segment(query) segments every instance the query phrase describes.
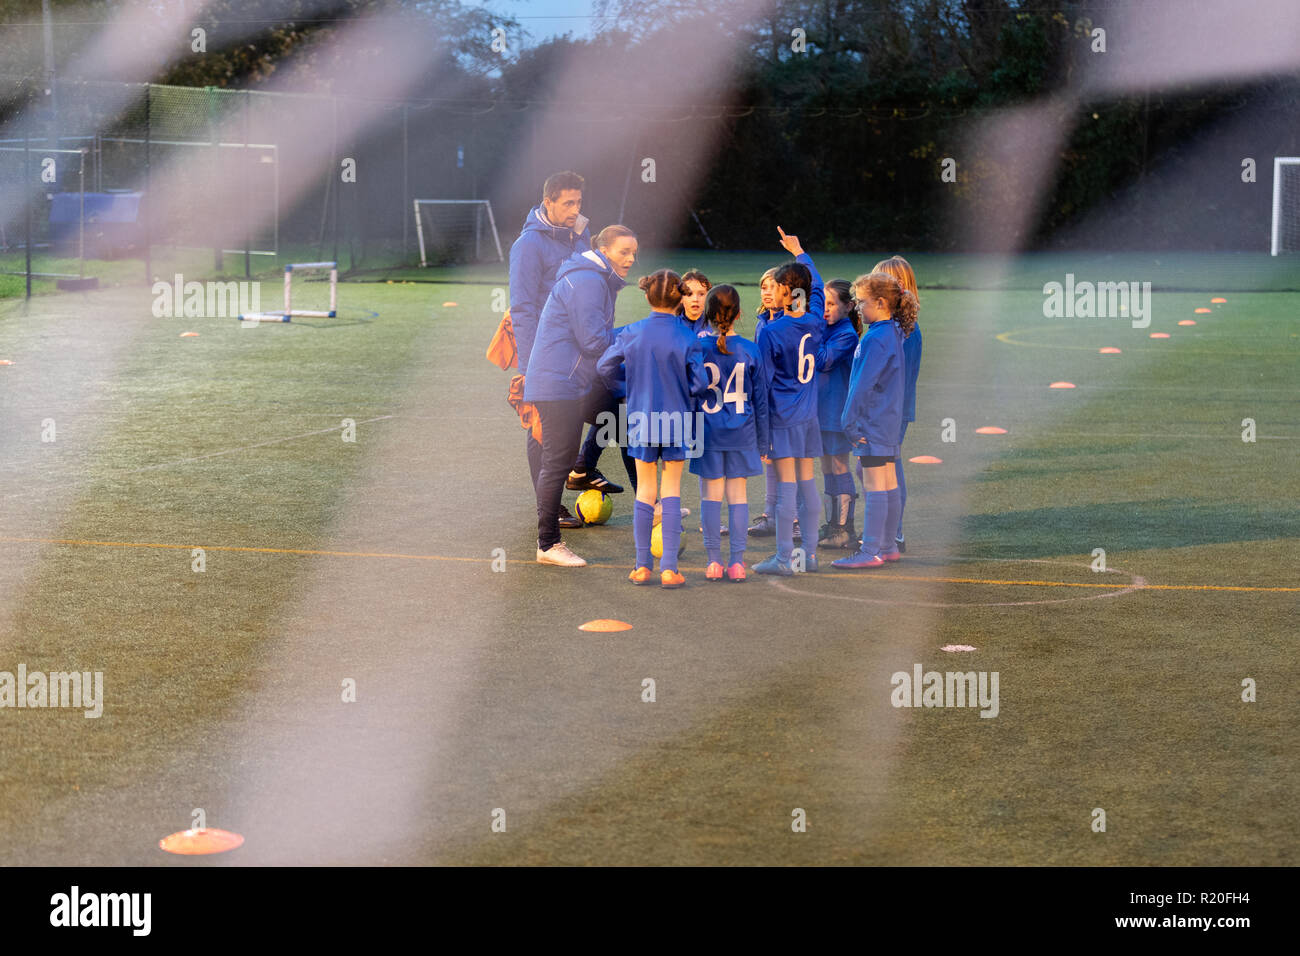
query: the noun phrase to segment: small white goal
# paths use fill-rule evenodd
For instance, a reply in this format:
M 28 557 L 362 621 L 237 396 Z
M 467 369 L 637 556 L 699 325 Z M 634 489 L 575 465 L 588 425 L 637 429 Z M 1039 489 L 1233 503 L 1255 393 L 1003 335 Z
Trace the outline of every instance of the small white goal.
M 283 307 L 280 311 L 239 314 L 238 318 L 242 321 L 252 323 L 263 321 L 289 322 L 292 316 L 309 317 L 336 317 L 337 309 L 337 289 L 338 271 L 336 262 L 287 263 L 284 275 L 284 300 Z M 293 308 L 294 297 L 293 284 L 294 275 L 314 271 L 319 272 L 328 270 L 328 310 Z M 303 298 L 300 293 L 298 299 L 299 303 Z

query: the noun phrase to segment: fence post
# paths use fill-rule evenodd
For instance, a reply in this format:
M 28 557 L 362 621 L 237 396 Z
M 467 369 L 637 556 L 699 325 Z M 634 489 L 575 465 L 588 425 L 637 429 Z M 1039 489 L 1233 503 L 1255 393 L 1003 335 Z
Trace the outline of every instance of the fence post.
M 213 86 L 206 86 L 208 111 L 209 133 L 212 143 L 212 182 L 214 187 L 220 176 L 221 169 L 219 139 L 216 116 L 216 105 L 217 89 Z M 224 270 L 223 250 L 219 239 L 213 250 L 214 256 L 214 267 L 216 274 L 221 274 Z M 214 193 L 219 194 L 215 187 Z
M 251 181 L 251 173 L 253 166 L 251 159 L 250 134 L 250 91 L 244 91 L 243 101 L 244 105 L 244 154 L 245 166 L 249 171 Z M 249 222 L 249 214 L 245 210 L 244 215 L 245 231 L 245 279 L 251 279 L 251 246 L 252 242 L 251 229 Z
M 402 108 L 403 179 L 403 197 L 401 210 L 402 234 L 403 241 L 402 250 L 402 263 L 406 263 L 409 250 L 409 238 L 408 210 L 412 208 L 409 183 L 409 139 L 408 120 L 409 104 L 403 101 Z
M 152 221 L 151 208 L 153 199 L 151 189 L 151 94 L 152 84 L 145 82 L 145 127 L 144 136 L 145 142 L 144 181 L 145 187 L 141 210 L 144 220 L 144 250 L 145 280 L 147 285 L 152 285 Z
M 33 241 L 32 218 L 32 205 L 35 192 L 31 184 L 30 146 L 31 126 L 34 118 L 29 107 L 24 129 L 23 183 L 25 190 L 25 299 L 30 300 L 32 293 L 32 245 Z M 29 104 L 31 99 L 29 90 L 28 100 Z

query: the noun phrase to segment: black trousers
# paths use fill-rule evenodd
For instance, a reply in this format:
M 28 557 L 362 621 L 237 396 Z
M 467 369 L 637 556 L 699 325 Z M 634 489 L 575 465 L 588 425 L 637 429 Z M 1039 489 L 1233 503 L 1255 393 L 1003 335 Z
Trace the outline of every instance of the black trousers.
M 619 406 L 624 402 L 609 392 L 602 382 L 598 382 L 588 399 L 590 416 L 584 420 L 593 424 L 581 446 L 574 465 L 574 471 L 589 471 L 598 467 L 599 459 L 604 447 L 597 441 L 603 430 L 594 425 L 596 417 L 604 413 L 617 422 Z M 626 472 L 632 489 L 635 494 L 637 482 L 636 470 L 634 461 L 626 452 L 625 446 L 621 446 L 620 450 Z M 627 436 L 616 436 L 625 440 Z
M 538 525 L 538 550 L 547 550 L 561 540 L 558 520 L 565 482 L 574 463 L 580 444 L 582 426 L 587 417 L 586 410 L 590 403 L 587 399 L 537 401 L 533 403 L 541 419 L 542 435 L 540 468 L 536 484 L 536 494 Z
M 595 425 L 597 417 L 603 412 L 610 412 L 616 417 L 619 402 L 601 384 L 582 399 L 533 402 L 541 417 L 543 440 L 541 445 L 540 466 L 535 487 L 538 519 L 538 548 L 545 551 L 561 539 L 558 519 L 566 478 L 577 461 L 584 423 Z M 620 448 L 626 469 L 635 494 L 636 474 L 634 461 Z M 593 428 L 589 440 L 598 454 L 601 449 L 595 440 L 598 429 Z M 582 463 L 585 467 L 595 467 L 595 458 Z

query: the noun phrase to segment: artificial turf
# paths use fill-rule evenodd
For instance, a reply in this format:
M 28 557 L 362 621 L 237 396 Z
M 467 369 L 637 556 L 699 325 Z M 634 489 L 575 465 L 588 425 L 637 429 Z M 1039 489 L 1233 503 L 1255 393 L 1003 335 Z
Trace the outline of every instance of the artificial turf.
M 6 863 L 205 864 L 161 853 L 156 840 L 191 823 L 194 808 L 248 842 L 208 863 L 502 863 L 1295 864 L 1295 620 L 1300 592 L 1296 293 L 1231 291 L 1238 267 L 1198 292 L 1158 292 L 1149 330 L 1120 319 L 1045 319 L 1040 282 L 1062 279 L 1069 257 L 1010 262 L 1007 291 L 933 290 L 919 258 L 924 359 L 906 454 L 942 457 L 940 465 L 908 465 L 907 558 L 889 569 L 715 585 L 703 581 L 696 484 L 684 481 L 687 589 L 630 588 L 630 494 L 618 497 L 610 524 L 565 534 L 594 567 L 572 572 L 533 563 L 535 516 L 519 425 L 504 400 L 507 376 L 484 360 L 501 268 L 468 271 L 466 284 L 345 283 L 339 297 L 354 318 L 245 328 L 232 319 L 156 319 L 145 285 L 0 303 L 0 446 L 0 670 L 102 670 L 104 717 L 67 710 L 0 710 L 0 859 Z M 924 669 L 1000 672 L 1000 710 L 891 707 L 891 674 Z M 776 256 L 734 256 L 704 264 L 714 281 L 751 284 Z M 863 272 L 874 260 L 817 257 L 825 276 Z M 576 628 L 594 617 L 627 620 L 632 631 L 595 635 Z M 702 257 L 686 252 L 649 255 L 642 265 L 692 266 Z M 634 287 L 619 297 L 618 322 L 646 314 Z M 750 482 L 751 512 L 762 510 L 762 479 Z M 791 832 L 793 809 L 807 811 L 807 833 Z M 1257 702 L 1241 701 L 1244 678 L 1258 683 Z M 1256 420 L 1257 441 L 1242 442 L 1243 418 Z M 1091 829 L 1096 807 L 1107 812 L 1107 832 Z M 610 452 L 601 465 L 617 481 L 622 469 Z M 750 560 L 765 556 L 770 539 L 751 542 Z M 345 680 L 356 681 L 356 703 L 340 699 Z M 1217 290 L 1229 301 L 1196 315 Z M 1253 274 L 1282 275 L 1260 257 Z M 1206 277 L 1201 261 L 1174 270 Z M 1091 570 L 1099 547 L 1110 570 Z

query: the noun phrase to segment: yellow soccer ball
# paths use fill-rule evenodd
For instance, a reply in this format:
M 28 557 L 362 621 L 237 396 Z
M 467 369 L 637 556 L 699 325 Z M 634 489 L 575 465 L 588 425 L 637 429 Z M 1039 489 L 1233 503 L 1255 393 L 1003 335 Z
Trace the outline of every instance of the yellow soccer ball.
M 662 525 L 654 525 L 651 537 L 651 553 L 656 558 L 662 558 L 663 550 Z M 679 547 L 679 556 L 685 552 L 686 548 L 686 532 L 683 530 L 681 534 L 681 539 Z
M 576 502 L 576 512 L 587 525 L 598 525 L 606 523 L 612 515 L 613 509 L 613 501 L 611 496 L 596 489 L 588 489 L 579 495 Z

